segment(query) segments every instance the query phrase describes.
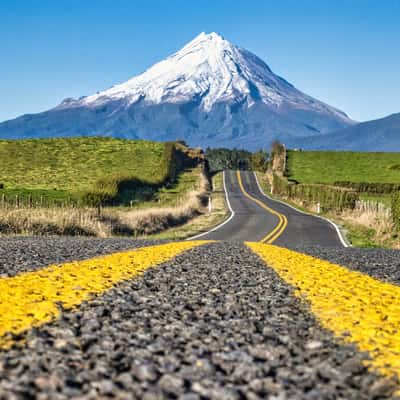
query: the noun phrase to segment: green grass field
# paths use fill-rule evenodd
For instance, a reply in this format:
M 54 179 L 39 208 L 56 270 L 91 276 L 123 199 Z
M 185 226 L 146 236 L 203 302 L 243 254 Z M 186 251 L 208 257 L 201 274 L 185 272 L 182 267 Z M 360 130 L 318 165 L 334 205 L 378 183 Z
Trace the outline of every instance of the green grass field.
M 293 179 L 301 183 L 317 183 L 332 184 L 336 181 L 367 182 L 388 183 L 400 183 L 400 153 L 370 153 L 360 152 L 296 151 L 288 151 L 287 170 L 289 175 L 289 179 Z
M 100 178 L 110 177 L 115 175 L 134 176 L 151 183 L 157 182 L 162 172 L 160 168 L 164 147 L 163 143 L 138 140 L 124 140 L 108 138 L 92 138 L 45 139 L 25 140 L 0 140 L 0 183 L 5 187 L 0 192 L 9 195 L 19 194 L 26 195 L 31 193 L 36 196 L 41 195 L 56 199 L 64 198 L 72 194 L 86 189 Z

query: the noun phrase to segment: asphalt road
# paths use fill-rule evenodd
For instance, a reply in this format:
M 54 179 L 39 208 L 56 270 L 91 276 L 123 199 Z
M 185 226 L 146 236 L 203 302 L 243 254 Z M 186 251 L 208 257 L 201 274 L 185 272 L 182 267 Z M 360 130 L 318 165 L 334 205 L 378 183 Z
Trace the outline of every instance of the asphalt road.
M 344 247 L 334 226 L 326 220 L 302 213 L 286 205 L 265 196 L 260 190 L 253 172 L 245 171 L 239 172 L 242 185 L 238 181 L 238 171 L 225 171 L 225 184 L 226 194 L 234 215 L 229 221 L 213 232 L 201 236 L 202 239 L 219 240 L 261 241 L 278 226 L 280 221 L 279 216 L 271 212 L 272 210 L 286 218 L 287 222 L 272 239 L 274 244 L 292 248 L 303 246 Z M 259 202 L 265 205 L 269 210 L 261 206 Z
M 0 238 L 0 399 L 56 399 L 233 400 L 348 400 L 399 399 L 400 377 L 399 350 L 400 252 L 395 250 L 344 248 L 334 227 L 327 221 L 303 214 L 262 194 L 252 173 L 229 171 L 225 174 L 226 192 L 233 214 L 224 224 L 196 241 L 169 242 L 115 238 L 21 237 Z
M 359 351 L 355 344 L 342 342 L 319 324 L 306 302 L 294 295 L 294 290 L 245 245 L 233 242 L 218 242 L 195 247 L 156 267 L 147 269 L 142 276 L 122 281 L 109 290 L 73 308 L 61 307 L 59 316 L 52 321 L 14 336 L 20 345 L 0 351 L 0 399 L 118 399 L 247 400 L 265 399 L 274 400 L 395 399 L 396 380 L 382 377 L 366 367 L 369 355 Z M 66 260 L 81 258 L 87 252 L 103 254 L 98 241 L 60 238 L 48 242 L 48 262 L 62 260 L 61 252 L 66 252 Z M 38 257 L 45 252 L 46 240 L 27 238 L 13 242 L 15 247 L 19 243 L 21 260 Z M 111 250 L 126 250 L 130 242 L 103 239 L 103 244 Z M 12 266 L 15 274 L 19 268 L 13 257 L 7 262 L 6 248 L 0 247 L 3 269 Z M 49 290 L 38 283 L 36 290 L 44 302 L 49 295 Z M 83 289 L 77 273 L 76 292 Z M 21 262 L 21 271 L 29 270 L 26 261 Z M 12 292 L 19 294 L 17 279 Z M 51 247 L 60 249 L 56 255 L 51 254 Z M 36 265 L 31 268 L 32 273 L 39 272 Z M 109 279 L 111 271 L 106 271 L 105 280 Z M 330 257 L 334 257 L 336 250 L 330 250 Z

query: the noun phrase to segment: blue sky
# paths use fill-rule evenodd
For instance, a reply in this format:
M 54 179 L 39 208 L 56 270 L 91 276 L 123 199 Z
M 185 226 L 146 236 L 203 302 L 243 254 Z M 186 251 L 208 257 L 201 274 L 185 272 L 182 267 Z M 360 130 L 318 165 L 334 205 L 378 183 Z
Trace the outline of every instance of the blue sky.
M 175 51 L 202 31 L 217 31 L 229 40 L 255 53 L 267 62 L 274 72 L 282 76 L 302 91 L 345 111 L 353 118 L 359 121 L 382 117 L 400 110 L 400 0 L 220 0 L 24 0 L 0 0 L 0 122 L 22 114 L 43 111 L 56 105 L 64 98 L 91 94 L 132 77 Z

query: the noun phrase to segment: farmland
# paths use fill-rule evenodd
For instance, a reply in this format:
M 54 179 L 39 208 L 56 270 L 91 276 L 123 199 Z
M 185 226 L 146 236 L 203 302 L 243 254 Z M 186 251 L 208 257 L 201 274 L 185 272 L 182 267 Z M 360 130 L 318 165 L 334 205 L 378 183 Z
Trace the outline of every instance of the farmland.
M 163 143 L 102 138 L 79 138 L 12 141 L 0 141 L 0 234 L 57 234 L 101 236 L 150 234 L 183 224 L 203 212 L 208 184 L 202 153 L 179 143 L 171 142 Z
M 133 175 L 150 182 L 156 182 L 161 173 L 160 167 L 164 144 L 155 142 L 134 140 L 123 140 L 107 138 L 72 138 L 70 139 L 43 139 L 14 141 L 10 140 L 0 140 L 0 181 L 6 189 L 16 193 L 30 191 L 53 196 L 61 196 L 85 189 L 94 182 L 106 176 L 122 175 Z
M 344 226 L 348 232 L 348 238 L 354 245 L 371 247 L 376 246 L 399 247 L 398 233 L 399 227 L 399 209 L 400 197 L 395 194 L 400 192 L 400 153 L 319 152 L 288 151 L 285 174 L 288 179 L 303 184 L 298 187 L 317 184 L 322 192 L 333 189 L 331 185 L 352 190 L 358 197 L 359 201 L 355 202 L 354 206 L 341 210 L 330 210 L 328 216 Z M 304 203 L 305 198 L 301 198 L 301 203 Z
M 315 183 L 332 184 L 338 181 L 363 182 L 392 183 L 400 183 L 400 153 L 376 153 L 348 152 L 306 151 L 288 151 L 287 166 L 287 170 L 288 178 L 295 180 L 301 183 Z

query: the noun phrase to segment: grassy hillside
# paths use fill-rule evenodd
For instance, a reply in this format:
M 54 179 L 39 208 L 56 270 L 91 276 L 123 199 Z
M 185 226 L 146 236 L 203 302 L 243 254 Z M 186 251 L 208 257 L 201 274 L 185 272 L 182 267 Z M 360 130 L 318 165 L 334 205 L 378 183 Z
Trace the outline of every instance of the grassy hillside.
M 70 138 L 68 139 L 42 139 L 13 141 L 9 140 L 0 140 L 0 181 L 7 190 L 17 189 L 21 190 L 32 189 L 42 191 L 50 191 L 73 192 L 85 189 L 99 179 L 109 176 L 120 175 L 134 175 L 150 182 L 156 182 L 160 175 L 160 166 L 164 147 L 163 143 L 144 141 L 123 140 L 108 138 Z
M 289 178 L 297 181 L 301 183 L 317 183 L 332 184 L 337 181 L 366 182 L 393 183 L 400 183 L 400 153 L 382 153 L 348 152 L 310 151 L 288 151 L 287 168 Z

